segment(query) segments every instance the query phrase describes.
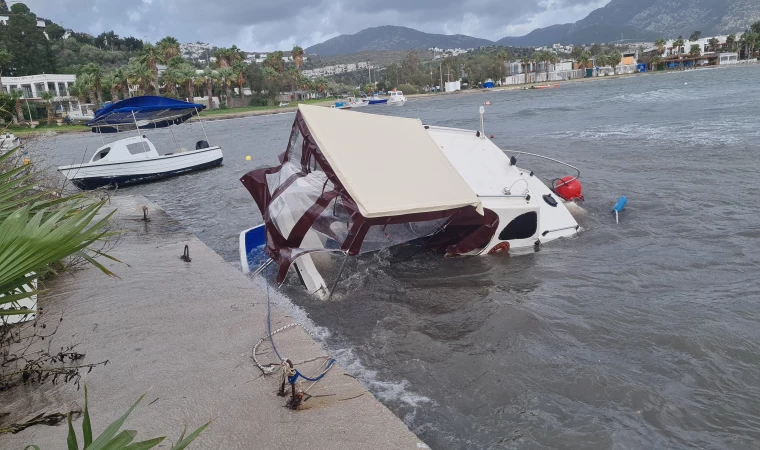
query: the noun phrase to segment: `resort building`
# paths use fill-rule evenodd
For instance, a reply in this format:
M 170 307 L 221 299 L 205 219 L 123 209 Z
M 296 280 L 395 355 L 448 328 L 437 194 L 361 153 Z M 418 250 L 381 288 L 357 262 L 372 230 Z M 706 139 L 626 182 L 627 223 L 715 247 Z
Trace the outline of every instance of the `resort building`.
M 2 92 L 8 93 L 14 90 L 21 91 L 23 98 L 30 99 L 40 99 L 42 92 L 50 92 L 57 101 L 59 97 L 69 97 L 69 88 L 76 82 L 76 75 L 60 74 L 42 74 L 17 77 L 10 77 L 6 76 L 2 77 Z

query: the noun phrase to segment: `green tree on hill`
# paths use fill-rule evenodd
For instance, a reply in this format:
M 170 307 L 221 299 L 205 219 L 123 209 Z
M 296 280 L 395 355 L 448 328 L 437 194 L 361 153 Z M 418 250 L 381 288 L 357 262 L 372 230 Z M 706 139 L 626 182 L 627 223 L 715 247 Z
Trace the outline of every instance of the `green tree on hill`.
M 700 31 L 696 31 L 689 37 L 689 40 L 690 42 L 694 42 L 698 41 L 701 37 L 702 36 L 702 32 Z
M 37 18 L 24 3 L 14 3 L 11 8 L 7 25 L 2 28 L 4 32 L 0 37 L 0 45 L 9 51 L 11 59 L 8 69 L 8 75 L 15 76 L 22 76 L 43 73 L 55 73 L 55 62 L 50 47 L 50 43 L 41 30 L 37 25 Z

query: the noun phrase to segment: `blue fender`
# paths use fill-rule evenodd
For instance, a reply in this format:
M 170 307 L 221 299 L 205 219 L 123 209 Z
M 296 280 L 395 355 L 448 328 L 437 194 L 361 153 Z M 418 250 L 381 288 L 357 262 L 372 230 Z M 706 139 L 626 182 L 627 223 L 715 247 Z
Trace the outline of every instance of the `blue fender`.
M 625 196 L 621 196 L 618 200 L 617 202 L 612 208 L 611 212 L 615 213 L 616 212 L 618 213 L 623 211 L 625 207 L 627 204 L 627 197 Z

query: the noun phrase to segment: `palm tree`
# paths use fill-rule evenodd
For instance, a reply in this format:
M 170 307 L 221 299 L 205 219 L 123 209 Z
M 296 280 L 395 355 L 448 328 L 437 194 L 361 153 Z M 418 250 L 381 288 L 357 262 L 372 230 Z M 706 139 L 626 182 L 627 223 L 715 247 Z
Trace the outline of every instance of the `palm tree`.
M 90 101 L 95 105 L 96 109 L 99 108 L 102 103 L 102 86 L 103 72 L 100 66 L 95 63 L 89 63 L 82 68 L 81 72 L 88 75 L 91 79 L 90 88 Z
M 655 70 L 659 67 L 662 62 L 662 57 L 659 55 L 655 55 L 651 60 L 651 70 Z
M 684 37 L 680 36 L 673 42 L 673 44 L 677 51 L 677 54 L 680 58 L 680 56 L 682 52 L 682 48 L 685 43 Z
M 278 73 L 282 74 L 284 70 L 283 51 L 277 51 L 269 54 L 263 64 L 273 69 Z
M 213 109 L 213 90 L 214 84 L 217 84 L 219 79 L 219 74 L 207 67 L 204 72 L 205 83 L 207 98 L 208 96 L 209 109 Z
M 53 96 L 49 91 L 45 91 L 41 93 L 41 98 L 47 103 L 45 103 L 47 115 L 47 123 L 48 127 L 52 127 L 53 115 L 54 117 L 53 104 L 52 100 Z
M 225 92 L 225 101 L 227 108 L 231 107 L 231 91 L 232 85 L 237 81 L 237 77 L 232 68 L 228 67 L 223 67 L 218 70 L 219 74 L 220 80 Z
M 291 52 L 296 69 L 300 70 L 303 64 L 303 59 L 304 51 L 300 46 L 296 45 L 297 46 L 294 46 Z
M 156 47 L 149 43 L 147 43 L 143 46 L 143 50 L 137 59 L 151 71 L 153 75 L 152 84 L 154 92 L 157 96 L 159 91 L 158 84 L 158 69 L 157 65 L 165 61 L 163 53 Z
M 180 54 L 180 45 L 178 41 L 174 37 L 168 36 L 161 40 L 157 43 L 157 47 L 162 54 L 164 61 L 169 61 Z
M 578 59 L 579 66 L 583 68 L 584 70 L 588 68 L 592 58 L 590 52 L 586 50 L 582 52 Z
M 713 37 L 708 42 L 708 43 L 710 47 L 713 52 L 717 51 L 718 45 L 719 45 L 719 41 L 717 38 Z
M 217 63 L 219 68 L 225 68 L 231 66 L 230 62 L 231 54 L 230 50 L 226 48 L 220 48 L 215 52 L 215 56 L 217 59 Z
M 147 91 L 147 87 L 151 86 L 153 82 L 153 71 L 146 65 L 141 62 L 139 58 L 131 61 L 127 68 L 127 74 L 128 85 L 137 86 L 137 94 L 142 95 Z
M 525 77 L 525 82 L 529 84 L 529 78 L 528 78 L 530 62 L 531 62 L 530 58 L 526 56 L 525 55 L 522 59 L 521 57 L 521 63 L 524 69 Z
M 236 62 L 241 62 L 245 60 L 245 56 L 244 52 L 239 49 L 236 45 L 233 45 L 229 50 L 229 54 L 228 58 L 231 66 L 233 64 Z
M 701 55 L 701 49 L 699 44 L 694 44 L 690 46 L 689 56 L 693 57 L 697 57 Z
M 240 61 L 234 61 L 232 68 L 236 76 L 236 83 L 239 90 L 239 97 L 242 99 L 244 95 L 244 87 L 247 81 L 246 75 L 248 66 L 244 62 Z
M 732 52 L 736 50 L 736 37 L 733 33 L 727 37 L 726 42 L 726 46 L 728 50 Z
M 326 79 L 322 77 L 321 77 L 315 81 L 315 90 L 320 94 L 324 96 L 326 94 L 327 86 L 328 88 L 328 83 Z
M 103 81 L 104 87 L 108 88 L 110 92 L 112 102 L 116 102 L 119 101 L 119 93 L 121 89 L 121 79 L 119 74 L 117 74 L 118 68 L 117 70 L 109 73 L 104 77 Z
M 176 87 L 177 83 L 177 79 L 179 78 L 178 69 L 175 67 L 169 67 L 161 74 L 160 81 L 164 84 L 165 88 L 165 92 L 168 96 L 173 97 L 177 97 L 177 91 Z
M 76 82 L 69 90 L 69 94 L 77 98 L 80 105 L 86 103 L 86 97 L 88 88 L 81 82 L 79 77 Z
M 24 125 L 25 123 L 25 119 L 23 113 L 23 102 L 22 104 L 23 93 L 21 90 L 13 89 L 10 93 L 11 99 L 15 104 L 16 116 L 18 117 L 15 119 L 19 124 Z
M 657 49 L 657 53 L 662 56 L 665 52 L 666 39 L 660 38 L 655 41 L 655 46 Z

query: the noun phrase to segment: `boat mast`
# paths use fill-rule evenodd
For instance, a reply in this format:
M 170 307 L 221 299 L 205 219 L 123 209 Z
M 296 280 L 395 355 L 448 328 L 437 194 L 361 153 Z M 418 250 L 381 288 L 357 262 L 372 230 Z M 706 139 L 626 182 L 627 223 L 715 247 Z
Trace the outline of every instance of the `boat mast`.
M 206 142 L 208 142 L 208 139 L 205 128 L 199 114 L 197 107 L 195 107 L 196 115 L 197 116 L 203 130 Z
M 147 151 L 145 148 L 145 143 L 143 138 L 140 132 L 139 128 L 134 111 L 132 111 L 133 118 L 136 128 L 138 136 L 139 137 L 143 147 L 144 153 L 145 158 L 147 158 Z

